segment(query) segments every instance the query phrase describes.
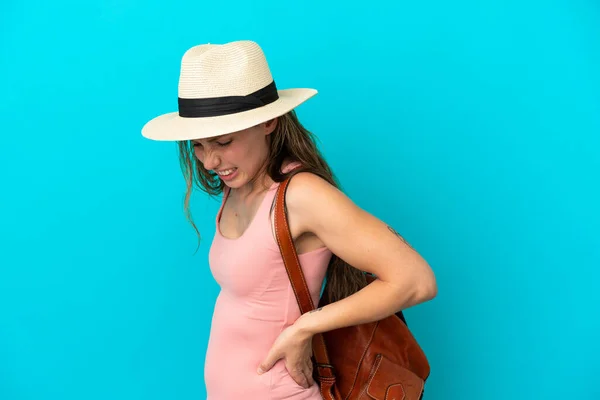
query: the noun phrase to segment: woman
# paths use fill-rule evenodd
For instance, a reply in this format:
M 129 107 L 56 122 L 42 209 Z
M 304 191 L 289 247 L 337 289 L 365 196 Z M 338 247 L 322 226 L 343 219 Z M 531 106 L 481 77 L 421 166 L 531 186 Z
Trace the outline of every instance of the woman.
M 147 123 L 141 132 L 149 139 L 177 141 L 188 188 L 185 203 L 186 211 L 194 183 L 211 195 L 223 194 L 221 207 L 216 217 L 216 231 L 209 254 L 211 272 L 221 288 L 215 307 L 205 365 L 205 377 L 208 398 L 218 400 L 241 399 L 320 399 L 319 389 L 313 380 L 311 339 L 316 333 L 382 319 L 401 310 L 433 298 L 436 293 L 435 278 L 427 262 L 391 228 L 357 206 L 337 188 L 333 174 L 317 149 L 312 136 L 298 121 L 293 109 L 316 94 L 314 89 L 277 90 L 263 52 L 255 42 L 242 41 L 219 45 L 204 45 L 192 47 L 183 57 L 180 72 L 178 111 L 157 117 Z M 317 304 L 325 276 L 331 304 L 301 316 L 274 236 L 272 207 L 278 185 L 292 170 L 294 174 L 286 194 L 290 229 L 313 300 Z M 378 278 L 363 289 L 364 275 L 364 270 Z

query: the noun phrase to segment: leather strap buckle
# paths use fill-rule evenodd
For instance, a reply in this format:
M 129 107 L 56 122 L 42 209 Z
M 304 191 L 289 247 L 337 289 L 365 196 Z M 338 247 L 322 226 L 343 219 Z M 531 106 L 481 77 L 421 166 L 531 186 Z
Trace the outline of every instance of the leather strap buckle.
M 318 375 L 323 378 L 335 378 L 335 369 L 332 365 L 328 364 L 317 363 L 316 365 L 317 367 Z

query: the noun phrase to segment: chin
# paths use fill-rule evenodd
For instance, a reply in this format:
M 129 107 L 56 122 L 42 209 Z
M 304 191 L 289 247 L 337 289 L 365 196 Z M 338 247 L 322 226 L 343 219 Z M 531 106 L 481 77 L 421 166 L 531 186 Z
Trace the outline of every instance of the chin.
M 241 185 L 231 182 L 227 182 L 223 181 L 224 185 L 230 188 L 231 189 L 238 189 Z
M 224 184 L 226 186 L 232 189 L 238 189 L 244 185 L 246 183 L 238 179 L 233 179 L 235 180 L 229 181 L 222 180 L 222 181 Z

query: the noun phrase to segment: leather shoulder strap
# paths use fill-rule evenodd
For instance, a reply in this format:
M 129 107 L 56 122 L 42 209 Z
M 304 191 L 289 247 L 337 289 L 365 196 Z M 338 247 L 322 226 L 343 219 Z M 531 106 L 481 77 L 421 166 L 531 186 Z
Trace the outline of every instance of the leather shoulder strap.
M 314 310 L 315 308 L 313 301 L 306 283 L 305 277 L 301 268 L 295 248 L 289 227 L 285 202 L 285 196 L 291 177 L 291 175 L 280 184 L 276 196 L 275 211 L 275 229 L 277 240 L 289 278 L 302 314 Z
M 289 227 L 285 202 L 285 197 L 288 186 L 293 174 L 285 179 L 279 186 L 276 196 L 275 211 L 275 229 L 277 241 L 283 258 L 284 264 L 302 314 L 311 311 L 315 309 L 295 248 Z M 328 385 L 333 385 L 335 382 L 335 375 L 329 360 L 323 335 L 319 333 L 313 337 L 313 351 L 317 365 L 318 373 L 320 377 L 329 379 Z

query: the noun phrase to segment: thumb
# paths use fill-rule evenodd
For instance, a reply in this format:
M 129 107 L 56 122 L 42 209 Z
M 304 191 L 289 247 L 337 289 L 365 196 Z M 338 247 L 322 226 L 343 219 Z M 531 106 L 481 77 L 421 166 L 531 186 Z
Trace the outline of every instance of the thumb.
M 273 366 L 281 357 L 275 353 L 271 352 L 270 352 L 260 365 L 257 372 L 259 375 L 264 373 L 270 370 Z

